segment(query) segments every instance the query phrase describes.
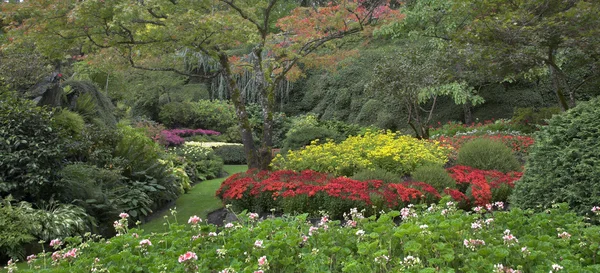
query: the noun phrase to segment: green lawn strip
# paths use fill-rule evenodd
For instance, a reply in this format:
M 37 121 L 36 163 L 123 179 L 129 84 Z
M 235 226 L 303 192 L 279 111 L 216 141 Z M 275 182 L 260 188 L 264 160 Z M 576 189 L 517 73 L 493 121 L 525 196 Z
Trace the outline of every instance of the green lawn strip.
M 215 193 L 226 178 L 219 178 L 201 182 L 193 186 L 191 191 L 179 197 L 175 203 L 177 223 L 186 223 L 190 216 L 196 215 L 204 220 L 207 216 L 209 212 L 213 211 L 222 207 L 221 200 L 215 196 Z M 166 226 L 162 224 L 166 223 L 164 216 L 169 215 L 168 221 L 172 222 L 175 220 L 168 210 L 162 212 L 152 220 L 140 226 L 146 233 L 155 232 L 162 232 L 166 231 Z M 225 165 L 224 170 L 230 175 L 241 172 L 245 172 L 247 169 L 247 165 Z

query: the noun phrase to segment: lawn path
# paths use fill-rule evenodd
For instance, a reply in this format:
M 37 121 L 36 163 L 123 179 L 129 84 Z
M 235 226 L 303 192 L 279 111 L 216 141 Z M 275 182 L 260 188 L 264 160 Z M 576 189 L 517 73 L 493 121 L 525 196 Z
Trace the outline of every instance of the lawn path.
M 196 215 L 205 220 L 209 212 L 213 211 L 222 207 L 222 203 L 220 199 L 215 196 L 215 194 L 221 184 L 226 178 L 219 178 L 201 182 L 194 185 L 190 192 L 182 195 L 176 200 L 175 207 L 178 215 L 176 215 L 178 223 L 187 223 L 190 216 Z M 169 210 L 165 210 L 158 215 L 152 220 L 140 226 L 146 233 L 155 232 L 162 232 L 166 231 L 164 215 L 168 215 L 171 222 L 175 220 L 171 215 Z M 224 170 L 230 175 L 241 172 L 245 172 L 247 169 L 247 165 L 225 165 Z

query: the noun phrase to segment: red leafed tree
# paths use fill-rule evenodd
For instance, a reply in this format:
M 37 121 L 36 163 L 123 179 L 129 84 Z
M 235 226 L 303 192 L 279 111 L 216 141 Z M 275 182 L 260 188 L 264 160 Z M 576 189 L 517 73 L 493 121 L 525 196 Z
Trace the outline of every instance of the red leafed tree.
M 16 18 L 8 34 L 16 46 L 21 42 L 35 40 L 38 47 L 50 55 L 62 50 L 77 48 L 85 54 L 91 54 L 99 48 L 112 49 L 119 54 L 134 68 L 157 71 L 168 71 L 191 76 L 211 77 L 218 74 L 223 78 L 236 109 L 240 130 L 250 168 L 268 169 L 271 159 L 273 113 L 275 101 L 275 87 L 285 78 L 292 80 L 301 74 L 297 64 L 313 65 L 337 60 L 335 47 L 331 47 L 329 56 L 316 55 L 318 49 L 328 45 L 330 41 L 341 39 L 353 34 L 362 34 L 367 37 L 375 26 L 386 21 L 401 19 L 401 14 L 396 10 L 391 9 L 388 0 L 343 0 L 320 7 L 299 7 L 287 12 L 285 2 L 278 0 L 158 1 L 100 0 L 81 1 L 72 0 L 30 0 L 6 12 L 8 20 Z M 242 69 L 251 70 L 264 118 L 260 145 L 255 145 L 245 105 L 245 100 L 235 81 L 235 74 Z M 200 69 L 188 69 L 190 60 L 199 56 L 210 58 L 218 63 L 216 71 L 207 71 Z M 231 49 L 252 48 L 247 54 L 247 58 L 239 58 Z M 58 3 L 61 8 L 56 10 Z

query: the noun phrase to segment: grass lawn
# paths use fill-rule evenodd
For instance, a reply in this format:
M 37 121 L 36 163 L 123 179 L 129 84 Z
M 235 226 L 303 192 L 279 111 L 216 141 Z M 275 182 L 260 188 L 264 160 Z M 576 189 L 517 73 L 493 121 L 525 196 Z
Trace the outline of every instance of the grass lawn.
M 193 186 L 191 191 L 179 197 L 176 201 L 175 207 L 177 212 L 176 216 L 178 223 L 187 223 L 190 216 L 196 215 L 203 219 L 205 219 L 209 212 L 219 209 L 222 205 L 221 200 L 216 197 L 215 193 L 225 179 L 226 178 L 220 178 L 201 182 Z M 174 218 L 168 210 L 162 212 L 152 220 L 140 226 L 146 232 L 162 232 L 166 231 L 166 227 L 162 224 L 165 223 L 164 215 L 169 215 L 169 221 L 174 221 Z M 230 175 L 241 172 L 245 172 L 247 169 L 247 165 L 225 165 L 224 170 Z

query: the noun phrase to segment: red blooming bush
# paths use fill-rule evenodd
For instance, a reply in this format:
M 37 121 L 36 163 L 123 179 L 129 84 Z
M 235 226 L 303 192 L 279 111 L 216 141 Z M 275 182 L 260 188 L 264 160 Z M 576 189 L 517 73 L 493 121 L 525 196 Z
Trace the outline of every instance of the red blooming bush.
M 447 188 L 441 193 L 427 183 L 413 181 L 398 183 L 384 183 L 379 180 L 360 181 L 344 177 L 337 177 L 309 170 L 298 172 L 287 170 L 271 172 L 252 170 L 242 174 L 233 175 L 223 182 L 216 195 L 225 203 L 233 205 L 237 209 L 246 209 L 256 212 L 267 212 L 274 209 L 288 213 L 310 213 L 315 215 L 322 210 L 328 211 L 331 217 L 341 218 L 343 213 L 348 211 L 352 208 L 367 209 L 367 214 L 384 209 L 400 209 L 412 203 L 422 202 L 435 203 L 444 195 L 448 195 L 465 207 L 490 203 L 494 201 L 506 201 L 506 196 L 499 194 L 504 187 L 511 189 L 514 185 L 514 181 L 520 178 L 520 173 L 510 173 L 506 174 L 495 171 L 484 171 L 462 166 L 458 166 L 449 169 L 453 178 L 457 181 L 457 189 Z
M 512 172 L 504 173 L 493 170 L 481 170 L 466 166 L 462 166 L 458 165 L 447 169 L 452 177 L 456 182 L 459 191 L 473 197 L 474 205 L 484 205 L 492 202 L 493 201 L 506 201 L 512 190 L 515 181 L 521 178 L 522 174 L 521 172 Z M 456 200 L 459 201 L 453 194 L 449 194 Z

